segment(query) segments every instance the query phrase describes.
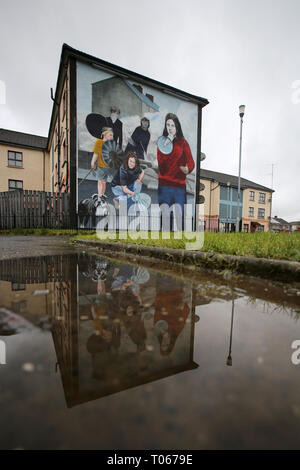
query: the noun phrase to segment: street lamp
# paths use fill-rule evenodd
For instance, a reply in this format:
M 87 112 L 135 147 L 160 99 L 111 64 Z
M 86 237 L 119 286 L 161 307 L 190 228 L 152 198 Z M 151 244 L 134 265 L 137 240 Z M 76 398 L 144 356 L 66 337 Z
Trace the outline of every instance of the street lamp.
M 225 226 L 225 231 L 225 232 L 229 232 L 229 209 L 230 193 L 230 189 L 231 183 L 229 182 L 227 182 L 227 222 Z M 227 224 L 227 227 L 226 226 Z M 226 229 L 227 228 L 227 231 Z
M 240 187 L 241 169 L 241 165 L 242 145 L 242 135 L 243 123 L 243 119 L 245 112 L 245 105 L 241 105 L 239 106 L 240 126 L 240 137 L 239 158 L 239 166 L 238 187 L 238 198 L 237 215 L 236 232 L 239 232 L 240 220 L 240 206 L 241 192 Z

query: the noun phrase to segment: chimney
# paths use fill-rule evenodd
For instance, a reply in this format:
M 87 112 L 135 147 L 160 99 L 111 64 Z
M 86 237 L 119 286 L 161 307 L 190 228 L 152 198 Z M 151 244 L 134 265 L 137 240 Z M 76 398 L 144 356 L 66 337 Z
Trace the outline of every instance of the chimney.
M 134 87 L 141 93 L 143 93 L 143 89 L 141 85 L 133 84 Z
M 154 102 L 154 98 L 153 95 L 146 93 L 146 95 L 151 102 Z

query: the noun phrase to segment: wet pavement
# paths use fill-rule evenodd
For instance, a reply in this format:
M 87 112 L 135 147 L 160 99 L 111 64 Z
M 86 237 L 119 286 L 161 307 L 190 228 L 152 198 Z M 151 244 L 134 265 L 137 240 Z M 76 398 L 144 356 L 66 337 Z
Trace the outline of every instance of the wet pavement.
M 44 250 L 43 256 L 0 260 L 0 398 L 1 420 L 0 449 L 195 449 L 300 448 L 299 428 L 300 422 L 300 366 L 292 363 L 292 343 L 300 338 L 300 299 L 297 293 L 269 282 L 250 279 L 225 280 L 210 273 L 200 272 L 189 278 L 179 270 L 170 272 L 93 255 L 85 252 L 46 254 L 48 249 L 62 249 L 45 244 L 45 237 L 35 249 Z M 15 252 L 21 253 L 23 240 Z
M 0 259 L 7 259 L 21 257 L 51 255 L 68 252 L 74 252 L 75 250 L 73 246 L 69 245 L 67 238 L 55 236 L 6 236 L 0 235 Z

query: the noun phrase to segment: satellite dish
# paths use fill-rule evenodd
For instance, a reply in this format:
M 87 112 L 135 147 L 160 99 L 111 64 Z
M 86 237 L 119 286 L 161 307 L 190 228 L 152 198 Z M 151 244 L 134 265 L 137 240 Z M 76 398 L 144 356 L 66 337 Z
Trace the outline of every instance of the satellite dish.
M 168 155 L 172 153 L 173 149 L 173 144 L 171 140 L 168 137 L 162 136 L 158 138 L 157 144 L 159 149 L 162 154 Z
M 199 202 L 198 200 L 199 204 L 204 204 L 205 200 L 205 197 L 202 195 L 199 196 Z
M 204 161 L 206 158 L 206 154 L 202 152 L 201 151 L 200 161 Z
M 91 135 L 96 138 L 99 139 L 101 138 L 101 132 L 103 127 L 107 127 L 108 126 L 107 121 L 105 117 L 99 114 L 95 113 L 91 113 L 86 117 L 86 121 L 85 123 L 88 130 Z
M 122 151 L 116 143 L 116 142 L 112 140 L 109 140 L 104 142 L 102 148 L 101 153 L 103 161 L 109 168 L 118 170 L 123 162 L 123 153 Z
M 199 187 L 199 191 L 203 191 L 205 189 L 205 185 L 202 183 L 200 183 Z

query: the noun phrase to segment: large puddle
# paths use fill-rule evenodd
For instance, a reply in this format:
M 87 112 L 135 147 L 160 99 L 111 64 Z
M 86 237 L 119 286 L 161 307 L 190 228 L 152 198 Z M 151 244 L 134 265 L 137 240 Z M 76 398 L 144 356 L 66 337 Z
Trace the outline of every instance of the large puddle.
M 0 445 L 1 449 L 133 449 L 300 448 L 300 366 L 292 363 L 292 343 L 300 338 L 300 298 L 293 289 L 289 290 L 264 281 L 244 280 L 229 282 L 211 275 L 199 274 L 190 279 L 175 272 L 175 276 L 140 266 L 122 263 L 84 253 L 0 261 L 0 408 L 1 412 Z

